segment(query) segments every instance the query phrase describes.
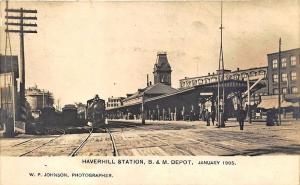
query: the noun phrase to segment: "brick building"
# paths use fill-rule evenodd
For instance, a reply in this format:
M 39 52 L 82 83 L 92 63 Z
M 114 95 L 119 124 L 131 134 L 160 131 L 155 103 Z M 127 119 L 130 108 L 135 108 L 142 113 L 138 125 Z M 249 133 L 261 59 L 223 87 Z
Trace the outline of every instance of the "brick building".
M 281 76 L 280 83 L 281 88 L 280 90 L 282 94 L 296 94 L 300 93 L 300 79 L 299 81 L 300 73 L 300 64 L 299 60 L 300 56 L 300 48 L 296 48 L 296 49 L 287 50 L 281 52 L 281 60 L 279 63 L 279 56 L 278 52 L 275 53 L 271 53 L 267 55 L 268 61 L 268 90 L 270 95 L 274 95 L 278 94 L 278 85 L 279 79 L 278 70 L 280 64 L 280 78 Z

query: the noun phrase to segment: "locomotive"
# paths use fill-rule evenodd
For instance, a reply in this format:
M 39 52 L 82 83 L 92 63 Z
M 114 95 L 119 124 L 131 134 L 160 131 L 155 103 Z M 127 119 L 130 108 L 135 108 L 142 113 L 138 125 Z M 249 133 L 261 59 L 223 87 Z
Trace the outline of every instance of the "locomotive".
M 101 125 L 105 124 L 105 117 L 106 119 L 105 110 L 105 100 L 102 99 L 101 100 L 97 94 L 94 98 L 87 101 L 86 110 L 86 117 L 87 121 L 92 123 L 93 126 Z

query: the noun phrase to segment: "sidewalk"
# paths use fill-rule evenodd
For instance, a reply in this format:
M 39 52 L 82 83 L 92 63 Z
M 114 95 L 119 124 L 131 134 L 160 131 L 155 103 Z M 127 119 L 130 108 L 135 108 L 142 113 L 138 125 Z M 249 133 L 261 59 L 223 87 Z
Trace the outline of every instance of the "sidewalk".
M 168 123 L 189 124 L 196 125 L 194 124 L 206 125 L 206 121 L 199 120 L 195 121 L 187 121 L 179 120 L 175 121 L 163 120 L 145 120 L 145 124 L 164 124 Z M 112 120 L 108 120 L 108 122 L 115 122 L 122 123 L 120 122 L 131 123 L 141 123 L 143 122 L 139 119 L 134 120 L 118 119 L 114 119 Z M 266 125 L 266 121 L 264 120 L 252 120 L 252 123 L 248 123 L 248 120 L 245 120 L 245 124 L 249 124 L 249 125 L 253 124 Z M 282 124 L 287 123 L 299 123 L 300 125 L 300 120 L 290 119 L 286 119 L 288 120 L 282 120 Z M 238 125 L 238 122 L 234 119 L 230 119 L 232 120 L 229 120 L 224 124 L 229 125 Z M 210 122 L 210 125 L 212 125 L 212 122 Z M 216 121 L 215 124 L 217 123 Z

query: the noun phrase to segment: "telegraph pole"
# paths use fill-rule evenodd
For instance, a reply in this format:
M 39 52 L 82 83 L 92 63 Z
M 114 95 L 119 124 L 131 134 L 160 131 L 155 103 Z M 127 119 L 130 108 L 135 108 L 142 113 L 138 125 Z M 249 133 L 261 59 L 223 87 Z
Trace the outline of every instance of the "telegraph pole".
M 220 52 L 219 57 L 218 74 L 218 107 L 217 111 L 218 117 L 218 127 L 225 127 L 224 116 L 224 115 L 225 109 L 224 111 L 225 105 L 224 107 L 225 102 L 225 98 L 224 81 L 224 68 L 223 51 L 223 30 L 224 28 L 222 22 L 223 8 L 223 4 L 221 0 L 221 25 L 219 28 L 221 32 L 221 37 Z M 221 89 L 220 86 L 222 82 L 222 106 L 220 107 L 221 100 L 220 102 Z M 221 74 L 221 80 L 220 77 L 220 72 Z M 222 111 L 220 109 L 221 107 Z
M 278 60 L 278 125 L 281 125 L 281 38 L 279 38 L 279 50 L 278 57 L 279 55 Z
M 19 56 L 20 62 L 21 75 L 20 82 L 20 105 L 19 120 L 22 121 L 26 122 L 27 116 L 26 117 L 25 96 L 25 65 L 24 34 L 27 33 L 37 33 L 37 31 L 35 30 L 28 30 L 27 28 L 37 27 L 37 23 L 29 23 L 26 21 L 31 20 L 37 20 L 37 16 L 29 16 L 37 13 L 37 10 L 32 10 L 20 8 L 21 9 L 9 9 L 8 7 L 5 9 L 6 13 L 6 17 L 5 15 L 6 20 L 5 24 L 7 25 L 5 32 L 8 33 L 19 33 L 20 37 L 20 58 Z M 9 26 L 13 27 L 13 29 L 10 29 Z

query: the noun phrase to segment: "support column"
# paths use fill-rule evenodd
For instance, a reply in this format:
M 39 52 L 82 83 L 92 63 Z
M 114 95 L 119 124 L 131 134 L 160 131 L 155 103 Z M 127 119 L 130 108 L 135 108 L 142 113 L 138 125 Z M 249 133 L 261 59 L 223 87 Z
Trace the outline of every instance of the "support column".
M 177 107 L 175 106 L 174 119 L 176 122 L 177 120 Z
M 185 120 L 185 107 L 183 105 L 181 116 L 182 114 L 182 119 Z

